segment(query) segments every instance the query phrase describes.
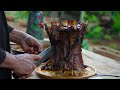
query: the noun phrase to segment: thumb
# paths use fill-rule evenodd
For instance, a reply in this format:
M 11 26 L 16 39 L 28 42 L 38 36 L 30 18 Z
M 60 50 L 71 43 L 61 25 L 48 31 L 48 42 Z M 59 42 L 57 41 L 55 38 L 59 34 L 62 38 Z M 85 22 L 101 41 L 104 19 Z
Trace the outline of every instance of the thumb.
M 33 59 L 34 60 L 38 60 L 42 59 L 42 57 L 38 55 L 32 54 L 31 55 Z

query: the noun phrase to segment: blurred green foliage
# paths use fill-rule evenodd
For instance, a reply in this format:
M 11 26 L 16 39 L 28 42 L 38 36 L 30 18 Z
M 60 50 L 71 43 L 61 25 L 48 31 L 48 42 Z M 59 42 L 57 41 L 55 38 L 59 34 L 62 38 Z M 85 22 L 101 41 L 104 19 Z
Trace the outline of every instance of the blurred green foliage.
M 88 42 L 85 40 L 83 40 L 82 45 L 84 49 L 88 50 L 89 48 Z
M 28 21 L 28 18 L 30 11 L 5 11 L 6 15 L 6 16 L 10 16 L 14 17 L 14 21 L 23 20 L 26 22 Z M 44 16 L 48 16 L 49 15 L 49 11 L 44 11 Z
M 114 30 L 114 34 L 118 35 L 119 37 L 120 35 L 120 11 L 116 11 L 113 15 L 112 18 L 114 22 L 113 26 Z
M 113 40 L 113 37 L 117 37 L 120 38 L 120 11 L 84 11 L 80 19 L 85 21 L 88 20 L 89 20 L 89 25 L 88 23 L 87 29 L 88 33 L 86 33 L 85 37 L 89 39 L 91 39 L 95 42 L 99 42 L 98 43 L 103 40 L 109 40 L 109 41 Z M 14 16 L 16 22 L 17 21 L 20 19 L 27 21 L 28 20 L 28 16 L 30 11 L 7 11 L 6 14 L 8 16 Z M 82 44 L 83 46 L 83 48 L 88 49 L 89 45 L 88 47 L 87 41 L 84 40 Z M 45 17 L 49 16 L 50 12 L 51 11 L 44 11 L 44 15 Z M 116 45 L 115 44 L 111 44 L 110 47 L 116 48 Z M 79 11 L 78 13 L 80 13 Z
M 28 19 L 28 16 L 30 11 L 16 11 L 15 15 L 15 19 L 16 21 L 20 19 L 24 20 L 25 21 L 29 20 Z
M 103 31 L 102 27 L 101 27 L 98 25 L 94 26 L 93 28 L 89 27 L 86 29 L 88 29 L 88 33 L 86 35 L 87 38 L 91 38 L 95 40 L 96 41 L 102 39 L 101 35 L 102 37 L 103 35 L 102 29 Z
M 14 17 L 14 21 L 18 21 L 20 19 L 26 21 L 28 20 L 29 11 L 5 11 L 6 16 L 10 16 Z
M 110 43 L 108 47 L 116 49 L 118 49 L 118 47 L 115 43 L 111 43 L 111 45 Z
M 120 36 L 120 11 L 86 11 L 84 17 L 83 16 L 84 20 L 89 20 L 90 23 L 89 24 L 87 28 L 88 32 L 86 35 L 87 38 L 90 38 L 96 41 L 96 40 L 98 41 L 104 39 L 108 40 L 112 40 L 113 36 Z
M 103 39 L 103 38 L 107 39 L 111 39 L 112 37 L 113 36 L 115 35 L 120 36 L 120 11 L 84 11 L 84 13 L 82 17 L 84 21 L 89 20 L 89 24 L 87 28 L 89 32 L 86 36 L 89 38 L 91 38 L 96 39 L 94 38 L 101 39 L 99 38 Z M 30 11 L 6 11 L 6 15 L 9 16 L 14 16 L 15 21 L 19 20 L 20 19 L 27 21 L 28 20 L 28 16 Z M 110 24 L 108 25 L 112 27 L 108 28 L 107 29 L 106 25 L 102 25 L 101 27 L 101 23 L 104 21 L 101 21 L 101 16 L 106 16 L 105 19 L 106 17 L 106 23 Z M 50 13 L 50 11 L 44 11 L 44 16 L 48 16 Z M 107 21 L 107 19 L 108 17 L 113 21 Z M 113 30 L 108 30 L 111 28 Z M 106 15 L 110 15 L 108 16 Z M 105 34 L 105 38 L 104 36 Z M 111 35 L 111 38 L 110 37 Z
M 108 45 L 107 42 L 106 43 L 105 45 L 111 48 L 118 49 L 120 49 L 118 43 L 120 39 L 120 11 L 86 11 L 83 13 L 85 13 L 83 18 L 84 21 L 89 20 L 89 26 L 88 24 L 87 29 L 88 33 L 86 34 L 86 38 L 91 39 L 94 43 L 101 44 L 102 44 L 102 41 L 106 41 L 111 42 Z M 116 38 L 116 42 L 115 40 Z

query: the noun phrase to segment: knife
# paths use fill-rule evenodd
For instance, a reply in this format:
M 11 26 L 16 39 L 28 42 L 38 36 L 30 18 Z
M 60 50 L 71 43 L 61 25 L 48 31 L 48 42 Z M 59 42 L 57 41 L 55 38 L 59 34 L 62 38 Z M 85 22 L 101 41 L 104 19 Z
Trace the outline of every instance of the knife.
M 38 55 L 42 57 L 42 59 L 35 61 L 35 64 L 38 68 L 39 65 L 47 60 L 53 52 L 53 46 L 51 46 L 45 49 L 45 50 L 38 54 Z M 14 73 L 13 72 L 13 77 L 16 79 L 18 79 L 18 76 Z
M 47 60 L 53 52 L 53 46 L 51 46 L 45 49 L 45 50 L 38 54 L 38 55 L 42 57 L 42 59 L 35 61 L 35 64 L 38 68 L 39 65 Z

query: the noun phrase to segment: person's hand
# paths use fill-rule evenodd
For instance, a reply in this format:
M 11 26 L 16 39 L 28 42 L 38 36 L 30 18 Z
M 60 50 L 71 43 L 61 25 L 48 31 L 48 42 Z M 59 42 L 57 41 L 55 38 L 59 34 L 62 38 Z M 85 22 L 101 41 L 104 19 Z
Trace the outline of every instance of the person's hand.
M 29 75 L 30 77 L 33 71 L 36 67 L 35 62 L 34 64 L 34 60 L 40 60 L 41 58 L 41 56 L 33 54 L 23 54 L 13 55 L 8 52 L 6 52 L 6 56 L 4 62 L 0 64 L 0 68 L 6 68 L 12 70 L 19 78 L 24 79 L 29 77 Z
M 24 79 L 30 77 L 33 71 L 36 67 L 35 63 L 34 65 L 34 60 L 38 60 L 42 58 L 41 57 L 37 55 L 31 54 L 21 54 L 17 55 L 14 55 L 15 59 L 14 63 L 12 69 L 13 67 L 13 72 L 16 73 L 16 74 L 19 78 Z
M 27 38 L 21 41 L 21 46 L 24 51 L 31 54 L 36 54 L 42 51 L 42 46 L 40 42 L 35 38 L 31 36 L 28 36 Z
M 37 39 L 30 35 L 26 33 L 16 29 L 14 29 L 10 32 L 9 37 L 10 41 L 11 41 L 19 45 L 21 45 L 22 49 L 26 52 L 32 54 L 36 54 L 42 51 L 42 45 L 41 44 Z

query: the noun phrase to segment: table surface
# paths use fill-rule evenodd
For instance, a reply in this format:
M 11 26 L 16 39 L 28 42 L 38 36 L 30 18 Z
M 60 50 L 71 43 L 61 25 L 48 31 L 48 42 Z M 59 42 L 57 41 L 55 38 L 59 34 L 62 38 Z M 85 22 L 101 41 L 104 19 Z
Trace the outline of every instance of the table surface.
M 96 70 L 96 74 L 101 74 L 104 75 L 102 74 L 107 75 L 111 75 L 120 76 L 120 61 L 109 58 L 95 53 L 84 49 L 82 49 L 82 55 L 84 63 L 84 64 L 89 66 L 95 69 Z M 32 76 L 27 79 L 39 79 L 41 78 L 37 76 L 35 72 L 36 71 L 33 71 Z M 111 78 L 115 79 L 117 77 L 106 78 L 108 77 L 104 78 L 106 77 L 103 78 L 101 77 L 95 77 L 90 79 L 111 79 Z M 118 78 L 116 79 L 120 79 L 120 77 Z

